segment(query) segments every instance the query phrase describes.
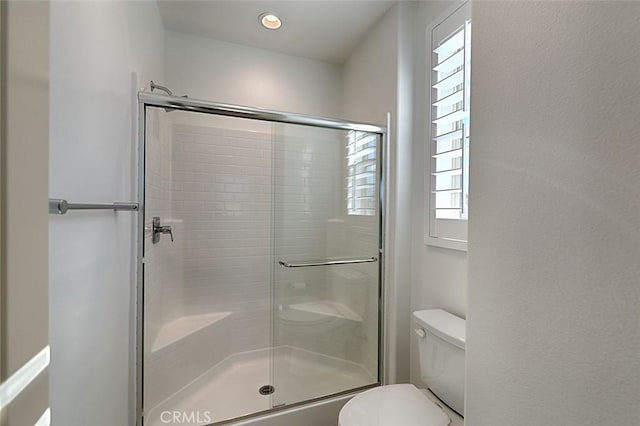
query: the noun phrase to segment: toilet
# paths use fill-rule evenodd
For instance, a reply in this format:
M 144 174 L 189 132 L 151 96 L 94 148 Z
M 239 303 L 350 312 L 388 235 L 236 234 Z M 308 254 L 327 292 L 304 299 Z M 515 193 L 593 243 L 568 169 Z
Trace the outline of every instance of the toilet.
M 386 385 L 363 392 L 348 401 L 340 411 L 338 426 L 448 426 L 451 422 L 451 417 L 464 415 L 465 331 L 465 320 L 439 309 L 417 311 L 413 313 L 415 324 L 414 331 L 418 338 L 421 380 L 428 390 L 421 390 L 410 384 Z M 428 396 L 429 392 L 447 406 L 433 402 Z M 445 409 L 452 414 L 447 415 Z

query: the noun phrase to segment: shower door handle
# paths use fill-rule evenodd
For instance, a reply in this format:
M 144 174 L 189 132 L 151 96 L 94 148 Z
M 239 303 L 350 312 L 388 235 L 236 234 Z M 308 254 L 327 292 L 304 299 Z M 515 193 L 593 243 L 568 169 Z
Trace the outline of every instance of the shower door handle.
M 153 244 L 157 244 L 160 240 L 160 236 L 163 234 L 169 234 L 173 243 L 174 239 L 171 226 L 162 226 L 160 223 L 160 217 L 153 217 L 152 228 L 152 240 Z
M 376 257 L 370 257 L 366 258 L 359 258 L 355 259 L 351 258 L 347 259 L 340 259 L 321 261 L 295 262 L 289 262 L 281 259 L 278 263 L 282 266 L 288 268 L 310 267 L 315 266 L 327 266 L 336 265 L 353 264 L 375 262 L 378 260 Z

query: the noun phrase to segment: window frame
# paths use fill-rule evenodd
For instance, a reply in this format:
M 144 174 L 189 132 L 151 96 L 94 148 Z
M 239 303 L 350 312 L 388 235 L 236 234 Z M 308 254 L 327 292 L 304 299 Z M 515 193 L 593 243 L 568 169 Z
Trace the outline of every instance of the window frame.
M 375 217 L 377 206 L 379 202 L 377 193 L 375 190 L 379 184 L 379 164 L 380 146 L 379 135 L 364 131 L 349 130 L 346 134 L 345 155 L 346 164 L 345 169 L 345 213 L 347 217 Z M 372 152 L 365 157 L 373 156 L 373 158 L 367 158 L 362 157 L 359 161 L 355 161 L 353 165 L 354 169 L 360 164 L 373 160 L 373 162 L 365 167 L 373 167 L 374 171 L 367 171 L 364 173 L 372 173 L 373 182 L 368 182 L 363 184 L 357 182 L 358 173 L 351 174 L 350 168 L 353 166 L 349 164 L 352 154 L 353 156 L 360 151 L 355 151 L 350 154 L 348 149 L 352 144 L 351 138 L 353 134 L 353 146 L 356 148 L 359 140 L 372 138 L 372 140 L 366 141 L 366 146 L 373 142 L 373 147 L 366 147 L 362 150 L 373 148 Z M 361 186 L 367 186 L 373 184 L 374 194 L 370 197 L 362 197 L 358 195 L 358 190 L 366 189 Z M 373 202 L 373 206 L 363 207 L 357 206 L 358 198 L 372 198 Z M 350 186 L 349 180 L 354 177 L 352 189 Z M 353 208 L 348 204 L 353 201 Z
M 464 219 L 435 219 L 435 197 L 433 193 L 435 186 L 435 180 L 431 177 L 435 161 L 433 157 L 434 153 L 432 105 L 434 101 L 433 80 L 434 75 L 433 50 L 433 30 L 463 8 L 469 8 L 469 20 L 471 16 L 471 1 L 467 1 L 453 5 L 429 24 L 426 28 L 425 77 L 426 86 L 425 91 L 425 136 L 424 157 L 425 161 L 424 188 L 424 241 L 425 245 L 433 246 L 467 252 L 468 238 L 468 217 Z M 444 226 L 446 232 L 442 234 L 438 233 L 438 225 Z M 463 171 L 462 180 L 468 182 L 468 171 L 465 177 L 463 164 Z M 461 160 L 469 162 L 468 155 Z M 463 136 L 462 149 L 465 149 Z M 464 126 L 463 133 L 468 131 Z M 465 91 L 470 90 L 465 87 Z M 455 34 L 451 33 L 448 37 Z

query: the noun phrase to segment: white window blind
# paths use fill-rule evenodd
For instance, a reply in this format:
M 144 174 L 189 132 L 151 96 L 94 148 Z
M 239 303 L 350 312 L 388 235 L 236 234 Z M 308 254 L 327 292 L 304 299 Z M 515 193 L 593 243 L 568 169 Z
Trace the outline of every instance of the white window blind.
M 466 241 L 466 220 L 468 216 L 468 177 L 470 132 L 469 127 L 470 53 L 471 48 L 470 39 L 471 30 L 470 5 L 466 4 L 445 18 L 432 29 L 431 34 L 432 55 L 431 59 L 430 158 L 431 162 L 430 191 L 430 217 L 429 236 L 435 238 Z
M 377 199 L 377 172 L 376 168 L 377 156 L 377 135 L 372 133 L 353 131 L 347 133 L 346 155 L 347 165 L 346 189 L 347 193 L 347 213 L 350 215 L 362 215 L 371 216 L 375 215 Z

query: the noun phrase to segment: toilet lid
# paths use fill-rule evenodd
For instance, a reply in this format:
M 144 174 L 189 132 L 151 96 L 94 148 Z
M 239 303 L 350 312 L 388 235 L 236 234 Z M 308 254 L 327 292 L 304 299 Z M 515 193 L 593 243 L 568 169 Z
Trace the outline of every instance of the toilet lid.
M 450 421 L 447 415 L 412 384 L 397 384 L 384 386 L 366 391 L 358 395 L 347 402 L 340 412 L 339 417 L 339 426 L 447 426 Z

